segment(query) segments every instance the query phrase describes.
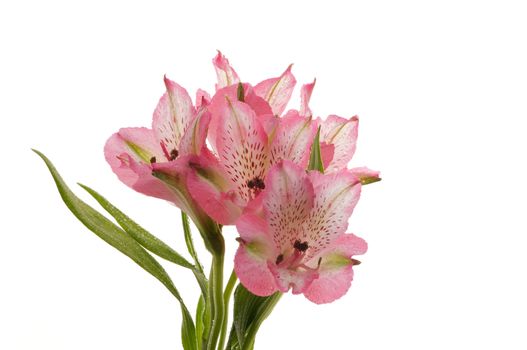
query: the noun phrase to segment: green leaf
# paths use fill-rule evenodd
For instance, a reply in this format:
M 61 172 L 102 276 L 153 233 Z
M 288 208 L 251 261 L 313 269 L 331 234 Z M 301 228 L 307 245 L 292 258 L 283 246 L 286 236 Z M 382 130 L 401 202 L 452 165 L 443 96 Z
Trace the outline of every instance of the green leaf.
M 311 153 L 308 168 L 308 170 L 317 170 L 322 173 L 324 173 L 324 168 L 321 154 L 320 143 L 320 125 L 318 129 L 318 130 L 313 142 L 311 149 Z
M 201 295 L 198 302 L 196 310 L 196 334 L 198 350 L 199 349 L 203 348 L 202 347 L 204 332 L 204 328 L 205 306 L 205 299 L 203 295 Z
M 181 332 L 184 350 L 197 350 L 194 324 L 192 318 L 179 293 L 169 276 L 163 268 L 144 248 L 125 232 L 112 222 L 80 199 L 69 189 L 56 169 L 49 159 L 37 150 L 32 150 L 42 158 L 49 170 L 54 180 L 58 190 L 65 204 L 76 217 L 80 221 L 90 230 L 106 242 L 127 256 L 161 282 L 176 298 L 180 304 L 183 316 L 182 328 Z
M 282 295 L 279 291 L 269 297 L 263 297 L 257 296 L 248 291 L 242 284 L 238 284 L 234 294 L 233 327 L 228 344 L 227 349 L 252 349 L 257 331 L 262 323 L 267 318 Z
M 134 221 L 113 205 L 101 195 L 86 185 L 78 184 L 96 199 L 99 204 L 106 210 L 129 235 L 145 248 L 155 254 L 165 259 L 183 267 L 190 269 L 194 268 L 193 264 L 188 261 L 182 256 L 162 241 L 150 233 Z

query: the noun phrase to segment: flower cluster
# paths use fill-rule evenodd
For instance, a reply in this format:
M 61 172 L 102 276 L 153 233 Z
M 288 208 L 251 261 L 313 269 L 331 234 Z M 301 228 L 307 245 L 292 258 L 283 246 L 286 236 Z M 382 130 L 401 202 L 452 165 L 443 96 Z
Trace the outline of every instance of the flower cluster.
M 367 246 L 364 240 L 346 231 L 348 220 L 359 198 L 362 185 L 379 180 L 379 173 L 366 168 L 347 169 L 347 165 L 355 151 L 359 119 L 355 116 L 347 119 L 332 114 L 324 119 L 314 118 L 308 104 L 316 81 L 301 87 L 299 108 L 285 111 L 296 83 L 290 65 L 280 76 L 265 80 L 253 86 L 242 81 L 224 56 L 219 51 L 213 62 L 217 77 L 216 92 L 212 97 L 205 91 L 198 89 L 194 103 L 183 87 L 165 77 L 164 81 L 166 89 L 153 114 L 152 128 L 123 128 L 109 138 L 105 147 L 105 157 L 120 180 L 136 191 L 172 202 L 191 217 L 200 231 L 206 231 L 212 224 L 236 225 L 239 245 L 235 258 L 235 272 L 241 283 L 250 291 L 259 296 L 268 296 L 278 291 L 301 293 L 314 303 L 328 303 L 344 295 L 349 288 L 353 277 L 353 266 L 360 263 L 354 256 L 366 253 Z M 322 172 L 308 166 L 314 147 L 319 149 Z

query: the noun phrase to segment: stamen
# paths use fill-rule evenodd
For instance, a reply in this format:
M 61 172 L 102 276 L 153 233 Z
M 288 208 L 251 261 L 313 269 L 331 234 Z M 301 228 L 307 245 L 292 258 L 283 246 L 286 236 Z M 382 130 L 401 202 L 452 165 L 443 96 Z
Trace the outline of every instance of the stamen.
M 284 255 L 283 254 L 279 254 L 281 255 L 278 255 L 276 260 L 275 263 L 277 265 L 281 263 L 284 259 Z
M 150 162 L 151 164 L 156 163 L 156 158 L 154 155 L 152 158 L 151 156 Z
M 249 189 L 253 189 L 259 191 L 264 190 L 265 188 L 265 184 L 264 182 L 261 178 L 257 177 L 253 178 L 255 179 L 249 180 L 247 182 L 247 186 Z
M 308 243 L 307 241 L 301 242 L 300 240 L 296 240 L 294 243 L 293 248 L 301 252 L 305 252 L 309 247 Z
M 170 158 L 169 160 L 171 161 L 175 160 L 178 156 L 179 154 L 177 150 L 176 149 L 172 149 L 170 153 Z
M 351 261 L 353 266 L 360 265 L 361 263 L 361 261 L 357 260 L 352 258 Z

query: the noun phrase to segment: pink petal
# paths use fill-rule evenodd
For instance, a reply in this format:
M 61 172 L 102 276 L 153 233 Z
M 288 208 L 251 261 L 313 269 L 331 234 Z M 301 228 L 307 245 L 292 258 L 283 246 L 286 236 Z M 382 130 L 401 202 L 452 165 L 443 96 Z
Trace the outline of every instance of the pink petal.
M 289 161 L 282 161 L 271 168 L 265 182 L 266 189 L 263 193 L 263 205 L 266 219 L 275 244 L 279 251 L 282 253 L 292 250 L 294 242 L 302 236 L 302 225 L 308 218 L 313 205 L 313 200 L 314 196 L 313 187 L 303 168 Z
M 233 190 L 235 186 L 230 180 L 228 175 L 213 154 L 206 149 L 203 149 L 199 157 L 193 157 L 189 164 L 190 169 L 187 180 L 189 191 L 192 197 L 205 212 L 216 221 L 223 225 L 229 225 L 234 223 L 236 219 L 240 216 L 242 203 L 237 199 L 237 193 Z
M 300 115 L 309 117 L 313 115 L 309 107 L 309 103 L 312 93 L 314 87 L 316 82 L 316 78 L 312 83 L 303 85 L 301 89 L 301 98 Z
M 306 289 L 310 287 L 313 281 L 319 277 L 319 273 L 315 270 L 305 270 L 297 269 L 281 268 L 272 263 L 269 262 L 268 265 L 274 277 L 279 290 L 285 293 L 291 288 L 293 294 L 297 294 L 304 293 Z
M 290 98 L 296 83 L 296 79 L 291 72 L 292 65 L 291 64 L 280 77 L 268 79 L 263 81 L 256 85 L 254 89 L 257 95 L 265 99 L 272 108 L 273 113 L 279 116 L 283 113 Z
M 353 267 L 354 263 L 351 256 L 363 254 L 367 251 L 367 245 L 364 240 L 352 234 L 343 234 L 333 241 L 332 245 L 314 259 L 321 258 L 321 263 L 319 269 L 319 277 L 311 283 L 311 284 L 303 293 L 310 301 L 319 304 L 332 302 L 346 294 L 350 287 L 353 277 Z
M 235 189 L 242 200 L 246 202 L 255 197 L 258 193 L 248 187 L 248 181 L 256 179 L 264 180 L 268 162 L 268 138 L 254 111 L 245 103 L 225 97 L 223 105 L 217 110 L 219 119 L 218 131 L 216 142 L 217 150 L 220 160 L 229 176 L 231 181 L 235 184 Z
M 189 165 L 196 156 L 194 155 L 185 155 L 179 157 L 173 161 L 162 163 L 156 163 L 152 164 L 151 172 L 155 178 L 162 182 L 173 194 L 174 198 L 173 202 L 183 211 L 189 215 L 200 230 L 206 229 L 208 224 L 210 224 L 210 220 L 193 199 L 187 184 L 187 180 L 191 169 Z
M 355 151 L 358 132 L 358 117 L 354 116 L 348 120 L 331 114 L 326 120 L 321 123 L 321 134 L 320 141 L 328 144 L 332 144 L 335 146 L 333 159 L 326 169 L 326 172 L 331 172 L 346 168 L 348 163 L 352 158 Z
M 179 145 L 179 154 L 183 155 L 186 154 L 199 154 L 203 147 L 204 147 L 207 135 L 207 132 L 211 117 L 210 113 L 208 112 L 206 108 L 202 108 L 198 113 L 193 119 L 183 135 Z
M 219 90 L 218 90 L 212 99 L 209 107 L 212 117 L 209 129 L 209 140 L 214 150 L 217 150 L 216 143 L 218 129 L 221 122 L 221 116 L 224 110 L 226 98 L 228 98 L 232 101 L 237 101 L 238 85 L 232 85 Z M 264 116 L 261 118 L 267 118 L 268 115 L 272 115 L 272 110 L 268 103 L 263 99 L 255 94 L 253 89 L 249 84 L 243 83 L 244 95 L 244 102 L 251 107 L 257 116 Z
M 241 283 L 250 291 L 256 295 L 263 296 L 267 296 L 272 294 L 278 290 L 274 277 L 267 265 L 269 259 L 273 259 L 277 254 L 271 239 L 266 231 L 267 227 L 265 221 L 258 216 L 250 214 L 244 214 L 237 222 L 236 226 L 241 238 L 241 243 L 236 253 L 234 264 L 235 271 Z
M 320 145 L 321 153 L 324 169 L 327 169 L 331 163 L 333 159 L 335 150 L 335 145 L 333 144 L 328 144 L 325 142 L 321 142 Z
M 154 158 L 163 160 L 164 156 L 160 148 L 156 143 L 152 130 L 145 128 L 124 128 L 110 137 L 106 143 L 104 149 L 105 157 L 114 172 L 123 183 L 137 191 L 144 194 L 174 202 L 175 199 L 173 193 L 160 181 L 151 175 L 152 169 L 149 161 Z
M 186 90 L 174 82 L 164 77 L 167 92 L 161 98 L 154 112 L 152 126 L 157 142 L 163 145 L 168 161 L 170 158 L 170 153 L 173 149 L 179 151 L 179 143 L 194 116 L 196 112 L 192 104 L 191 99 Z
M 198 89 L 196 93 L 196 101 L 195 106 L 196 104 L 196 109 L 198 110 L 202 107 L 209 105 L 211 100 L 211 95 L 210 97 L 209 93 L 204 90 L 200 89 Z
M 303 230 L 306 234 L 303 240 L 306 240 L 309 244 L 308 258 L 314 257 L 317 253 L 327 247 L 330 242 L 336 237 L 345 232 L 348 225 L 348 220 L 352 213 L 355 206 L 359 200 L 361 189 L 361 185 L 359 179 L 346 169 L 335 173 L 329 174 L 322 174 L 317 171 L 310 171 L 309 176 L 314 188 L 315 197 L 313 207 L 309 219 L 304 222 Z
M 230 65 L 228 59 L 218 50 L 217 55 L 213 58 L 213 63 L 217 76 L 218 83 L 216 85 L 216 91 L 224 87 L 236 84 L 240 81 L 238 76 L 234 69 Z
M 309 118 L 303 117 L 289 110 L 287 115 L 280 120 L 271 145 L 271 164 L 275 164 L 284 159 L 291 161 L 305 169 L 309 159 L 311 145 L 316 133 L 316 124 Z

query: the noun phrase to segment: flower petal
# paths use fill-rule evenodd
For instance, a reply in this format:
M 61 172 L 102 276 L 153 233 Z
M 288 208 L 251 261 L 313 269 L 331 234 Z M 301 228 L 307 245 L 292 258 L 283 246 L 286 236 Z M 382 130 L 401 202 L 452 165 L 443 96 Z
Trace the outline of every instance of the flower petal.
M 243 203 L 238 200 L 235 190 L 235 184 L 231 182 L 229 176 L 213 154 L 206 149 L 203 149 L 200 156 L 193 157 L 189 163 L 190 170 L 188 175 L 187 182 L 190 194 L 193 198 L 204 211 L 217 222 L 223 225 L 229 225 L 234 223 L 241 213 Z
M 173 193 L 159 180 L 152 176 L 152 171 L 150 161 L 156 159 L 165 159 L 160 148 L 156 143 L 152 130 L 145 128 L 123 128 L 117 133 L 111 136 L 106 143 L 104 149 L 105 157 L 114 172 L 123 183 L 140 193 L 174 202 L 175 199 Z
M 202 107 L 206 106 L 210 104 L 211 98 L 210 94 L 206 91 L 201 89 L 198 89 L 196 93 L 196 103 L 195 101 L 196 109 L 198 110 Z
M 261 82 L 254 87 L 254 89 L 257 95 L 265 99 L 271 107 L 274 114 L 279 116 L 283 113 L 290 98 L 296 83 L 296 79 L 291 72 L 292 65 L 291 64 L 280 77 L 268 79 Z
M 213 149 L 217 151 L 216 141 L 219 127 L 222 121 L 222 113 L 224 112 L 226 100 L 227 98 L 234 102 L 238 100 L 238 85 L 232 85 L 217 91 L 213 97 L 209 106 L 209 109 L 212 115 L 209 131 L 209 141 L 212 145 Z M 273 114 L 270 106 L 265 100 L 255 94 L 253 89 L 249 84 L 245 83 L 243 84 L 244 96 L 244 101 L 254 112 L 262 122 L 266 122 L 268 116 Z
M 208 112 L 206 108 L 202 108 L 198 113 L 193 119 L 183 135 L 179 145 L 179 154 L 185 155 L 186 154 L 199 154 L 203 147 L 204 147 L 207 135 L 207 132 L 211 117 L 210 113 Z
M 317 130 L 316 125 L 310 118 L 302 117 L 295 111 L 289 111 L 285 117 L 280 118 L 278 126 L 274 135 L 270 150 L 270 154 L 271 164 L 275 164 L 284 159 L 291 161 L 305 169 L 309 159 L 311 146 Z
M 256 196 L 254 189 L 249 188 L 248 181 L 256 179 L 263 181 L 268 165 L 268 138 L 254 111 L 250 108 L 248 104 L 225 97 L 223 105 L 217 110 L 219 118 L 218 132 L 216 141 L 217 149 L 220 160 L 233 183 L 238 194 L 243 201 L 247 202 Z
M 236 84 L 240 81 L 238 76 L 234 69 L 230 65 L 228 59 L 218 50 L 217 55 L 213 59 L 213 63 L 216 73 L 218 82 L 216 85 L 216 91 L 224 87 Z
M 256 295 L 263 296 L 267 296 L 272 294 L 278 290 L 274 277 L 267 265 L 269 260 L 277 253 L 267 232 L 266 222 L 260 217 L 252 214 L 244 214 L 237 222 L 236 226 L 241 238 L 241 243 L 236 253 L 234 264 L 235 271 L 241 283 L 250 291 Z
M 335 145 L 333 144 L 328 144 L 325 142 L 321 142 L 320 145 L 322 161 L 323 163 L 324 169 L 327 169 L 331 163 L 332 160 L 334 156 L 335 149 Z
M 196 112 L 192 104 L 192 101 L 186 90 L 176 83 L 165 77 L 164 79 L 167 91 L 160 99 L 154 112 L 152 126 L 157 141 L 163 148 L 167 161 L 172 158 L 170 154 L 173 150 L 179 151 L 179 144 L 184 134 Z
M 314 87 L 316 82 L 315 78 L 313 82 L 308 84 L 304 84 L 301 89 L 301 101 L 300 110 L 299 112 L 301 116 L 305 116 L 309 117 L 313 115 L 309 107 L 309 103 L 312 93 Z
M 275 244 L 280 253 L 286 253 L 293 249 L 294 242 L 299 238 L 302 233 L 302 225 L 308 218 L 313 205 L 314 194 L 312 185 L 304 169 L 289 161 L 282 161 L 271 168 L 265 182 L 266 190 L 262 193 L 265 216 L 269 226 L 269 232 L 272 236 Z
M 331 114 L 328 118 L 321 123 L 321 142 L 325 142 L 328 144 L 332 144 L 335 146 L 333 158 L 326 170 L 327 172 L 331 172 L 345 168 L 353 156 L 355 151 L 358 132 L 358 117 L 354 116 L 348 120 Z
M 296 269 L 282 268 L 272 263 L 268 263 L 269 269 L 273 274 L 277 285 L 279 290 L 285 293 L 292 287 L 292 294 L 298 294 L 302 293 L 311 286 L 312 282 L 319 277 L 319 273 L 315 270 Z
M 351 256 L 363 254 L 367 251 L 367 245 L 364 240 L 352 234 L 343 234 L 333 241 L 333 243 L 314 259 L 321 258 L 321 263 L 319 269 L 319 277 L 311 283 L 311 285 L 302 293 L 312 302 L 319 304 L 331 302 L 343 296 L 350 288 L 353 277 L 353 269 L 354 261 Z
M 348 225 L 348 220 L 352 213 L 354 208 L 358 201 L 360 196 L 361 188 L 360 180 L 346 169 L 335 173 L 329 174 L 322 174 L 317 171 L 310 171 L 309 176 L 314 188 L 315 197 L 313 207 L 309 219 L 304 222 L 302 241 L 307 241 L 310 248 L 307 253 L 307 259 L 311 258 L 327 247 L 332 241 L 336 237 L 345 232 Z

